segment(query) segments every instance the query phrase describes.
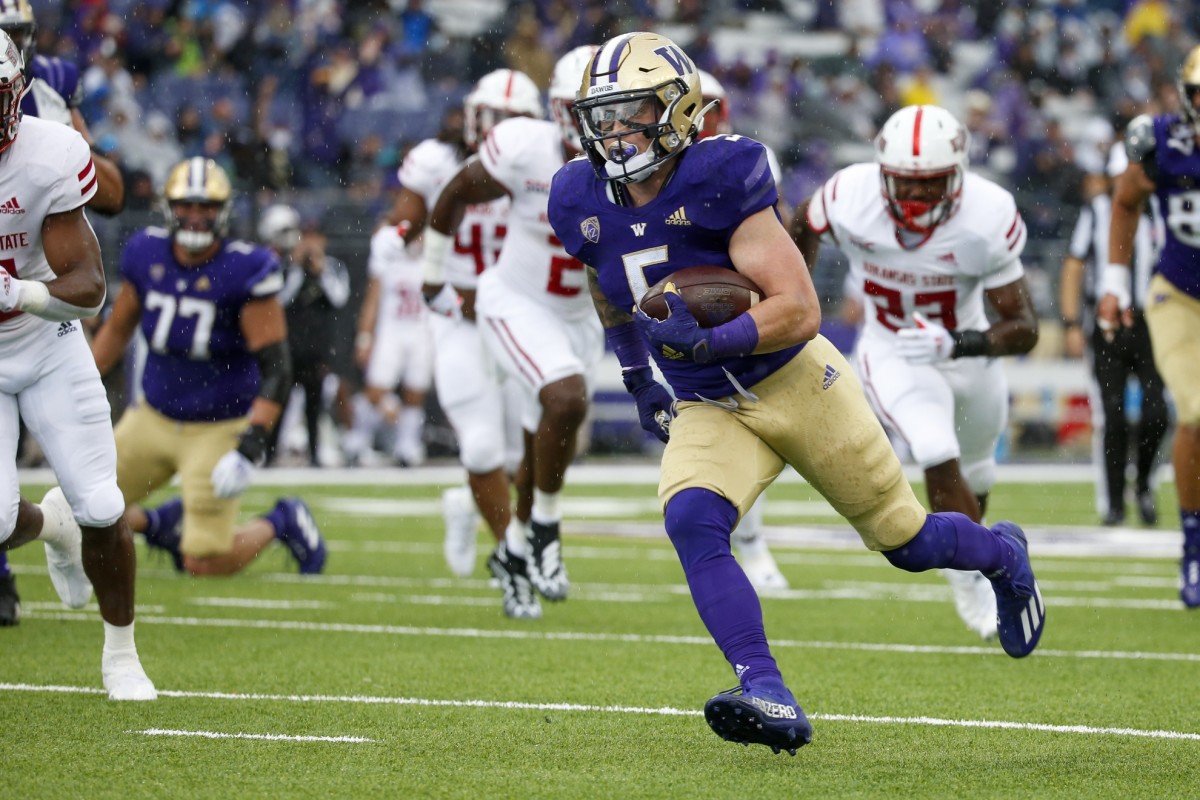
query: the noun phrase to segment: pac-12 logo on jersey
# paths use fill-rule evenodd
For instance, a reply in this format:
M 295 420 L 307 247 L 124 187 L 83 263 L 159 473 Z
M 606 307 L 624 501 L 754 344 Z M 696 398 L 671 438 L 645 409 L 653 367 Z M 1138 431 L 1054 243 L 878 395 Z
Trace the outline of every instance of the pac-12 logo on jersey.
M 591 243 L 597 243 L 600 235 L 600 226 L 598 217 L 593 216 L 584 220 L 580 225 L 581 232 Z

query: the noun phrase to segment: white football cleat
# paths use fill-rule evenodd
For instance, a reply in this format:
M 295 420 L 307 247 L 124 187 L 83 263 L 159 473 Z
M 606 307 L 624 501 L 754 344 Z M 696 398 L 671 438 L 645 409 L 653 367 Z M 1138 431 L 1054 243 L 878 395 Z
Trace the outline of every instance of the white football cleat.
M 477 542 L 477 531 L 480 518 L 470 490 L 467 486 L 456 486 L 444 490 L 442 494 L 442 509 L 445 526 L 444 541 L 444 557 L 451 572 L 459 577 L 469 577 L 475 569 Z
M 54 487 L 44 497 L 40 505 L 44 517 L 42 537 L 49 532 L 50 536 L 44 543 L 50 580 L 62 602 L 71 608 L 78 609 L 87 605 L 92 596 L 92 586 L 83 568 L 81 551 L 82 535 L 81 530 L 60 487 Z
M 156 700 L 158 695 L 155 687 L 142 668 L 136 650 L 104 651 L 102 662 L 102 670 L 103 684 L 111 701 L 149 701 Z
M 990 640 L 997 635 L 997 606 L 995 594 L 991 582 L 978 571 L 962 571 L 950 569 L 940 570 L 952 587 L 957 613 L 968 628 L 985 640 Z

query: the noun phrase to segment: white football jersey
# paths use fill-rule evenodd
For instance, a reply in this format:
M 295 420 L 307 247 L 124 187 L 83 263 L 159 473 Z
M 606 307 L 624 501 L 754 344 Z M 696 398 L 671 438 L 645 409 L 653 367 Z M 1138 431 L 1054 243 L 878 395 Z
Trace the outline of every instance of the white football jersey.
M 97 188 L 97 175 L 87 143 L 72 127 L 28 116 L 22 118 L 16 140 L 0 157 L 0 267 L 23 279 L 50 281 L 56 277 L 47 262 L 42 242 L 42 223 L 47 216 L 79 208 L 93 197 Z M 22 312 L 10 312 L 0 316 L 0 322 L 6 330 L 13 330 L 32 317 Z
M 898 329 L 913 326 L 913 311 L 951 330 L 986 330 L 989 326 L 984 307 L 984 291 L 1012 283 L 1025 274 L 1020 258 L 1026 239 L 1026 229 L 1011 193 L 981 176 L 966 173 L 959 208 L 920 245 L 906 249 L 883 201 L 879 166 L 872 163 L 850 165 L 830 178 L 811 199 L 806 220 L 824 243 L 836 245 L 849 259 L 851 276 L 867 304 L 864 336 L 893 338 Z
M 555 122 L 522 117 L 503 120 L 493 128 L 480 149 L 480 162 L 490 175 L 507 189 L 512 199 L 508 220 L 508 230 L 496 269 L 499 276 L 508 286 L 528 296 L 563 318 L 572 320 L 595 315 L 582 263 L 567 254 L 549 223 L 547 208 L 552 178 L 564 163 L 561 129 Z M 486 298 L 481 295 L 479 309 L 488 314 Z
M 377 314 L 377 324 L 399 321 L 419 321 L 424 317 L 426 307 L 422 295 L 423 274 L 421 260 L 410 254 L 402 236 L 396 227 L 387 225 L 375 232 L 371 238 L 368 262 L 368 275 L 379 282 L 379 306 Z
M 505 236 L 510 200 L 505 197 L 486 203 L 468 205 L 457 231 L 452 248 L 446 259 L 444 274 L 448 283 L 458 288 L 475 288 L 479 274 L 496 263 Z M 398 174 L 400 184 L 424 198 L 427 210 L 431 211 L 443 187 L 462 165 L 458 149 L 451 144 L 428 138 L 413 148 L 405 158 Z

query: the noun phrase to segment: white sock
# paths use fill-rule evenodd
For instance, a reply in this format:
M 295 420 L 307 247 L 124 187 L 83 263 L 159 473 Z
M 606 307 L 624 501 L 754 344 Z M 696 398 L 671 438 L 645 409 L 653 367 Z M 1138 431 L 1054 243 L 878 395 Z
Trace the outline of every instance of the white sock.
M 134 622 L 126 626 L 116 626 L 104 621 L 105 640 L 103 649 L 105 653 L 124 651 L 136 651 L 134 636 Z
M 505 539 L 508 552 L 520 558 L 525 558 L 528 553 L 528 544 L 526 531 L 524 526 L 514 515 L 510 520 L 506 530 Z
M 552 524 L 560 522 L 562 517 L 559 500 L 561 492 L 544 492 L 535 488 L 533 495 L 533 502 L 531 514 L 531 518 L 540 524 Z
M 426 416 L 424 408 L 416 406 L 405 406 L 400 409 L 396 427 L 396 447 L 397 455 L 407 456 L 420 450 L 422 443 L 421 438 Z

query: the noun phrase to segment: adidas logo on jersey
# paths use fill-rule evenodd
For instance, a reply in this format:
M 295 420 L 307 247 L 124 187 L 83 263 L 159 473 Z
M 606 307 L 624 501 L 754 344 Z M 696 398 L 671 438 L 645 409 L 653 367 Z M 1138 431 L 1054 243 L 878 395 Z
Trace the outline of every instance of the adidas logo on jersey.
M 11 199 L 0 205 L 0 213 L 7 214 L 22 214 L 26 213 L 25 209 L 21 208 L 14 195 Z
M 823 390 L 828 390 L 840 376 L 840 372 L 827 363 L 824 377 L 822 383 Z
M 75 332 L 79 329 L 73 321 L 65 321 L 60 324 L 56 335 L 60 338 L 71 333 Z
M 957 267 L 958 263 L 953 251 L 939 256 L 938 255 L 937 260 L 952 266 Z
M 691 225 L 691 221 L 687 219 L 685 209 L 682 205 L 674 212 L 669 215 L 665 220 L 667 225 Z

